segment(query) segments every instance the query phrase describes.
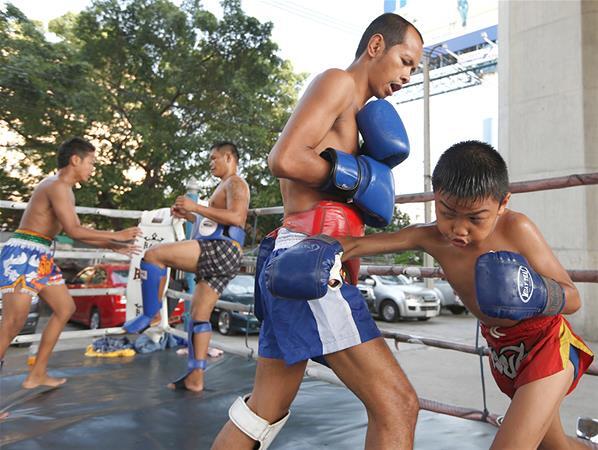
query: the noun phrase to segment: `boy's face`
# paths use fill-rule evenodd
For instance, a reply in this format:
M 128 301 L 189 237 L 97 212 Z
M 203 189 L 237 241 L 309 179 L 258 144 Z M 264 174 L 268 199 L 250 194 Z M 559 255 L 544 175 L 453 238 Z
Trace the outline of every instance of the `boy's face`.
M 471 201 L 456 199 L 441 192 L 434 194 L 438 229 L 441 233 L 453 246 L 461 248 L 478 244 L 482 242 L 492 234 L 498 219 L 504 212 L 510 196 L 509 192 L 500 204 L 496 199 L 489 197 L 481 200 Z
M 78 155 L 73 155 L 71 161 L 75 167 L 77 175 L 78 181 L 85 182 L 90 178 L 94 170 L 95 160 L 95 152 L 87 152 L 83 158 Z
M 372 37 L 368 51 L 374 58 L 374 63 L 371 71 L 370 80 L 370 86 L 374 95 L 378 98 L 383 98 L 391 95 L 400 89 L 409 82 L 411 74 L 415 71 L 419 64 L 422 55 L 423 49 L 421 40 L 417 32 L 412 27 L 408 27 L 404 36 L 403 42 L 388 48 L 385 47 L 383 39 L 379 34 Z M 381 48 L 375 46 L 375 41 L 377 35 L 381 40 Z

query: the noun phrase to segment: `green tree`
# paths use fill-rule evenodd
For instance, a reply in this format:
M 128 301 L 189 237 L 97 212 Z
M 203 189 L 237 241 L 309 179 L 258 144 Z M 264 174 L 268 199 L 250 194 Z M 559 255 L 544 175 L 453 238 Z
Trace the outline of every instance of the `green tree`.
M 372 257 L 367 259 L 372 263 L 406 265 L 421 265 L 423 260 L 423 252 L 419 251 L 406 251 L 391 256 L 387 255 L 378 257 Z M 366 226 L 365 235 L 381 232 L 392 232 L 397 231 L 411 224 L 409 215 L 397 208 L 396 209 L 390 224 L 382 230 Z
M 193 176 L 205 182 L 204 196 L 218 180 L 207 179 L 209 146 L 216 141 L 229 140 L 238 144 L 242 154 L 242 171 L 252 187 L 252 207 L 271 206 L 281 203 L 278 184 L 266 168 L 266 157 L 288 117 L 304 76 L 294 74 L 289 63 L 277 56 L 277 47 L 271 38 L 272 25 L 244 15 L 239 0 L 223 0 L 223 16 L 220 20 L 203 8 L 198 0 L 184 1 L 180 7 L 166 0 L 96 0 L 89 8 L 77 15 L 69 14 L 51 22 L 49 28 L 59 38 L 57 42 L 47 40 L 42 29 L 10 4 L 0 14 L 0 40 L 4 43 L 0 58 L 0 122 L 17 135 L 22 143 L 14 147 L 27 155 L 23 165 L 38 165 L 46 174 L 55 168 L 55 149 L 62 140 L 75 134 L 99 142 L 96 173 L 91 182 L 75 192 L 80 205 L 127 209 L 152 209 L 169 205 L 175 196 L 184 192 L 184 180 Z M 114 227 L 123 226 L 118 220 L 111 220 Z M 259 223 L 269 227 L 270 218 Z
M 20 177 L 13 176 L 6 168 L 11 166 L 8 163 L 8 158 L 4 155 L 0 155 L 0 199 L 18 202 L 26 200 L 30 193 L 30 189 L 24 179 Z M 16 210 L 5 208 L 0 208 L 0 231 L 13 230 L 17 228 L 22 212 L 21 210 Z

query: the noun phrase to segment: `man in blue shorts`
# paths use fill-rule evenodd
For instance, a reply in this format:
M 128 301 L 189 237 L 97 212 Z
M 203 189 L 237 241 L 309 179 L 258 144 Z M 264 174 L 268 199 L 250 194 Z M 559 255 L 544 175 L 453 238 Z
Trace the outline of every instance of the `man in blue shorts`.
M 268 163 L 273 174 L 279 178 L 284 207 L 283 226 L 261 242 L 256 271 L 256 315 L 263 320 L 259 343 L 259 355 L 253 392 L 233 404 L 229 412 L 230 419 L 216 439 L 213 449 L 266 449 L 289 417 L 289 408 L 299 388 L 308 360 L 313 359 L 326 363 L 365 405 L 368 415 L 367 448 L 412 449 L 415 424 L 419 407 L 415 392 L 381 336 L 357 287 L 349 284 L 312 294 L 305 283 L 295 283 L 296 276 L 302 274 L 303 266 L 270 268 L 272 259 L 312 234 L 327 233 L 338 236 L 364 234 L 364 224 L 383 228 L 390 222 L 394 209 L 394 184 L 391 169 L 408 157 L 409 146 L 404 127 L 393 106 L 383 98 L 391 95 L 408 82 L 422 55 L 422 37 L 413 25 L 396 14 L 384 14 L 373 21 L 365 31 L 356 52 L 355 59 L 346 70 L 330 69 L 319 75 L 311 84 L 290 118 L 269 156 Z M 267 287 L 268 275 L 276 272 L 276 277 L 297 292 L 306 294 L 304 302 L 285 300 L 283 291 L 273 296 Z M 354 283 L 357 279 L 358 259 L 337 268 L 338 277 Z M 358 126 L 366 145 L 359 149 Z M 365 105 L 372 96 L 380 99 Z

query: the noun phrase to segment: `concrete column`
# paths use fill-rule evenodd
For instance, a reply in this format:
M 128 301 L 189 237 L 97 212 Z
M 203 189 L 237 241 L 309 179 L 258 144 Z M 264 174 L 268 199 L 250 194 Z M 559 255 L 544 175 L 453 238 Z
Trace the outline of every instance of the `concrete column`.
M 506 159 L 510 172 L 511 182 L 580 173 L 598 172 L 598 0 L 564 0 L 560 1 L 499 1 L 499 150 Z M 598 269 L 598 186 L 586 186 L 551 191 L 514 195 L 511 207 L 528 215 L 538 226 L 559 259 L 567 269 Z M 578 283 L 583 305 L 579 312 L 568 317 L 579 334 L 590 340 L 598 340 L 598 285 Z

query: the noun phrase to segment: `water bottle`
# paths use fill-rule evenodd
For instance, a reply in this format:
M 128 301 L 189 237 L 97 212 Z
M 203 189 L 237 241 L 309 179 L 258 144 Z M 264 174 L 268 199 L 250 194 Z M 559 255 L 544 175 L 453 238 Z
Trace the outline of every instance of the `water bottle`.
M 35 364 L 38 350 L 38 345 L 34 344 L 33 344 L 29 347 L 28 354 L 27 363 L 30 367 L 31 366 Z

